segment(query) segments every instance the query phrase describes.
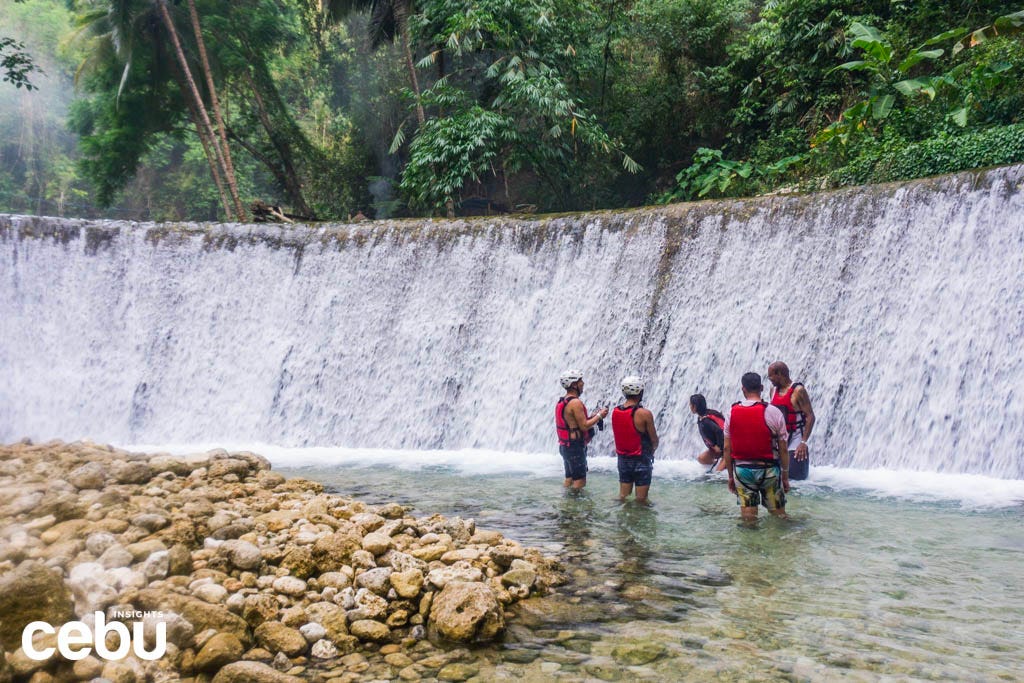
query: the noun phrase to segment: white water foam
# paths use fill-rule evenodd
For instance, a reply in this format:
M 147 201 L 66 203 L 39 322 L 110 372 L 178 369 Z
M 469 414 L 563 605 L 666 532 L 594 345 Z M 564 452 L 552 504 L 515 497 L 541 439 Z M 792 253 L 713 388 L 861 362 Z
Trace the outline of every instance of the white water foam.
M 503 452 L 548 450 L 560 370 L 579 365 L 587 377 L 586 402 L 616 400 L 621 376 L 642 373 L 666 455 L 686 459 L 696 454 L 695 428 L 687 397 L 698 390 L 719 410 L 739 399 L 739 376 L 781 358 L 809 389 L 818 418 L 812 440 L 814 462 L 845 468 L 976 474 L 1023 480 L 1024 356 L 1019 350 L 1024 328 L 1024 166 L 910 183 L 819 194 L 526 220 L 493 218 L 469 222 L 378 222 L 349 226 L 166 226 L 0 217 L 0 441 L 59 438 L 128 443 L 264 442 L 299 447 L 328 445 L 415 450 L 475 448 Z
M 372 468 L 387 467 L 410 471 L 441 468 L 459 477 L 515 475 L 530 478 L 563 478 L 562 459 L 555 453 L 511 452 L 474 449 L 448 450 L 403 450 L 327 447 L 293 448 L 264 444 L 238 444 L 136 444 L 125 446 L 126 450 L 149 453 L 191 454 L 222 448 L 231 451 L 250 451 L 264 456 L 277 468 Z M 981 475 L 953 474 L 881 469 L 866 470 L 825 466 L 813 466 L 808 480 L 794 483 L 795 487 L 812 494 L 829 495 L 833 492 L 854 492 L 877 498 L 894 498 L 920 503 L 954 503 L 965 509 L 994 509 L 1024 505 L 1024 480 L 1006 480 Z M 657 459 L 655 465 L 655 488 L 659 479 L 670 481 L 694 481 L 708 478 L 707 468 L 693 460 Z M 588 459 L 590 473 L 614 477 L 617 471 L 616 457 L 593 456 Z M 718 473 L 710 477 L 724 480 L 724 474 Z

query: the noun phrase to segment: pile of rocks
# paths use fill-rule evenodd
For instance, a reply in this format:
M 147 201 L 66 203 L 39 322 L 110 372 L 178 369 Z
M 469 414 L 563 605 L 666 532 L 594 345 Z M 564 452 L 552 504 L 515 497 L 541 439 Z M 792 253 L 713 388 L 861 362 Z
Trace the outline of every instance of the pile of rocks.
M 563 582 L 556 562 L 493 531 L 477 530 L 473 521 L 436 515 L 416 520 L 397 503 L 375 507 L 326 493 L 316 481 L 283 478 L 258 454 L 217 451 L 187 456 L 135 454 L 86 442 L 24 443 L 0 447 L 0 681 L 88 681 L 100 677 L 117 683 L 137 681 L 212 680 L 218 683 L 297 680 L 348 681 L 367 676 L 416 680 L 427 675 L 461 681 L 467 652 L 451 645 L 489 641 L 503 633 L 510 604 Z M 132 654 L 120 661 L 103 661 L 94 655 L 68 662 L 58 653 L 43 662 L 30 659 L 21 646 L 22 629 L 32 620 L 59 626 L 74 618 L 93 626 L 98 612 L 108 620 L 142 621 L 146 648 L 157 646 L 158 623 L 166 630 L 167 654 L 151 662 Z M 54 636 L 40 635 L 37 650 L 53 644 Z

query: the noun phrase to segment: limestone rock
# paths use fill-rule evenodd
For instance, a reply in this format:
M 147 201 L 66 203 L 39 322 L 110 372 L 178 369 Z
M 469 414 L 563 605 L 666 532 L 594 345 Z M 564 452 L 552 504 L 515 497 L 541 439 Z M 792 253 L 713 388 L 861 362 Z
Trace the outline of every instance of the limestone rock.
M 438 588 L 444 588 L 449 582 L 459 581 L 469 583 L 480 582 L 484 579 L 481 570 L 475 567 L 469 566 L 448 566 L 431 570 L 427 576 L 427 581 Z
M 213 683 L 304 683 L 301 678 L 282 673 L 263 663 L 250 661 L 232 663 L 222 668 L 213 679 Z
M 362 548 L 375 556 L 381 555 L 389 549 L 392 545 L 391 538 L 385 534 L 377 532 L 373 532 L 366 535 L 363 539 L 362 544 Z
M 134 525 L 142 528 L 152 533 L 164 528 L 170 524 L 170 520 L 166 515 L 157 513 L 142 513 L 132 517 L 130 521 Z
M 73 672 L 76 678 L 80 680 L 91 680 L 100 676 L 103 669 L 103 662 L 91 655 L 75 662 L 73 666 Z M 4 679 L 0 675 L 0 682 Z
M 511 564 L 510 570 L 501 577 L 502 584 L 506 586 L 520 586 L 528 589 L 532 587 L 536 581 L 537 575 L 534 565 L 524 560 L 518 559 L 514 559 Z
M 350 559 L 353 552 L 362 548 L 362 539 L 358 532 L 351 528 L 338 531 L 320 538 L 315 542 L 312 550 L 314 559 L 320 572 L 331 572 L 340 570 Z
M 132 555 L 134 561 L 137 562 L 144 560 L 154 553 L 168 550 L 166 546 L 162 541 L 155 539 L 129 544 L 125 549 Z
M 68 481 L 78 489 L 94 489 L 98 490 L 102 489 L 108 476 L 107 469 L 102 463 L 94 461 L 86 463 L 70 472 L 68 476 Z
M 314 643 L 326 637 L 326 630 L 321 624 L 314 622 L 302 624 L 299 630 L 308 643 Z
M 208 476 L 211 478 L 222 478 L 228 474 L 233 474 L 243 479 L 249 472 L 249 465 L 245 460 L 233 458 L 225 458 L 213 461 L 208 468 Z
M 239 569 L 246 570 L 252 570 L 260 568 L 263 559 L 262 554 L 259 548 L 252 543 L 240 540 L 227 540 L 217 551 L 223 553 L 228 559 L 231 564 Z
M 187 576 L 191 574 L 193 567 L 191 553 L 186 545 L 180 544 L 176 544 L 169 549 L 168 554 L 168 576 Z
M 466 681 L 479 673 L 479 665 L 475 664 L 454 662 L 443 666 L 437 674 L 438 679 L 444 681 Z
M 431 605 L 429 623 L 431 634 L 454 642 L 483 642 L 492 640 L 504 630 L 505 626 L 503 611 L 492 591 L 484 583 L 476 582 L 471 583 L 454 581 L 448 583 L 434 598 Z
M 273 590 L 279 593 L 292 596 L 301 596 L 307 591 L 307 583 L 301 579 L 291 576 L 283 576 L 276 579 L 273 583 Z
M 130 462 L 120 461 L 114 461 L 111 466 L 111 474 L 116 481 L 121 484 L 143 484 L 149 481 L 153 476 L 153 471 L 150 465 L 144 462 L 134 461 Z
M 281 567 L 288 569 L 291 575 L 299 579 L 306 579 L 315 573 L 317 568 L 313 558 L 312 550 L 306 546 L 297 546 L 288 551 L 281 562 Z
M 390 629 L 384 624 L 377 621 L 366 619 L 353 621 L 349 627 L 350 633 L 361 640 L 378 642 L 387 641 L 390 636 Z
M 218 633 L 207 641 L 196 656 L 194 665 L 197 671 L 213 672 L 228 664 L 239 660 L 244 652 L 243 644 L 232 634 Z
M 275 620 L 280 608 L 278 601 L 272 595 L 264 593 L 246 596 L 242 612 L 242 616 L 247 623 L 254 628 L 266 621 L 270 621 Z
M 637 666 L 651 663 L 664 656 L 667 652 L 665 645 L 651 641 L 640 641 L 632 643 L 626 643 L 616 646 L 612 651 L 612 657 L 620 664 L 626 666 Z
M 381 567 L 368 570 L 356 576 L 355 585 L 360 588 L 365 588 L 370 591 L 379 595 L 386 595 L 390 584 L 389 580 L 392 570 L 386 567 Z
M 424 582 L 424 578 L 422 572 L 418 569 L 412 568 L 402 572 L 393 572 L 389 577 L 390 583 L 400 597 L 407 599 L 415 598 L 421 592 Z
M 14 651 L 21 646 L 22 631 L 27 624 L 33 621 L 41 621 L 59 625 L 74 619 L 72 596 L 62 579 L 50 569 L 36 562 L 24 562 L 13 571 L 0 577 L 0 646 L 9 651 Z
M 307 641 L 299 631 L 288 627 L 281 622 L 269 621 L 261 624 L 255 629 L 254 634 L 257 642 L 268 650 L 275 653 L 282 652 L 287 656 L 292 657 L 302 654 L 308 647 Z
M 331 641 L 322 639 L 314 643 L 311 649 L 311 656 L 318 659 L 329 659 L 337 657 L 339 653 L 336 647 Z

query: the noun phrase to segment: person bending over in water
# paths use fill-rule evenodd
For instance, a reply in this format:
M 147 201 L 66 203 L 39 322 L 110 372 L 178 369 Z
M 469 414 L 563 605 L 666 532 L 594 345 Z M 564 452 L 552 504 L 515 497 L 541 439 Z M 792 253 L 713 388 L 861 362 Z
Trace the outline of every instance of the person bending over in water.
M 563 459 L 565 478 L 564 487 L 578 490 L 585 487 L 587 474 L 587 446 L 593 435 L 593 427 L 608 415 L 608 408 L 602 408 L 591 416 L 580 398 L 584 384 L 581 371 L 575 370 L 568 370 L 561 375 L 560 382 L 566 393 L 555 406 L 555 421 L 560 453 Z
M 786 493 L 789 489 L 789 458 L 785 420 L 779 409 L 764 402 L 761 397 L 763 387 L 759 373 L 748 372 L 742 376 L 741 382 L 744 399 L 732 405 L 724 427 L 724 462 L 729 474 L 728 488 L 738 497 L 743 520 L 747 522 L 757 521 L 758 505 L 762 504 L 775 516 L 785 518 Z
M 769 365 L 767 377 L 773 386 L 770 403 L 781 410 L 786 419 L 786 425 L 789 438 L 787 449 L 790 456 L 790 479 L 795 480 L 806 480 L 809 474 L 809 453 L 807 443 L 815 422 L 815 415 L 806 389 L 802 383 L 791 381 L 789 368 L 784 362 L 776 361 Z
M 724 429 L 725 416 L 717 410 L 707 408 L 706 398 L 701 394 L 695 394 L 690 397 L 689 405 L 691 413 L 696 414 L 699 433 L 707 449 L 697 457 L 699 463 L 706 466 L 715 466 L 713 471 L 720 471 L 724 469 L 724 464 L 721 460 L 724 446 Z
M 619 500 L 624 501 L 632 492 L 635 484 L 637 503 L 648 504 L 648 495 L 653 473 L 654 453 L 658 446 L 659 442 L 651 411 L 641 405 L 645 385 L 639 376 L 628 376 L 623 379 L 621 387 L 626 400 L 623 404 L 615 407 L 612 412 L 612 426 L 617 455 L 619 478 Z

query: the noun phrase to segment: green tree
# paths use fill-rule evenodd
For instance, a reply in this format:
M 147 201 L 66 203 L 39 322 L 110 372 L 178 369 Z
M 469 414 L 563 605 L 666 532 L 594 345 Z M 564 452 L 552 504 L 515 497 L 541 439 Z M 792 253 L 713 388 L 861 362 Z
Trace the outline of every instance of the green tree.
M 610 137 L 571 89 L 566 63 L 572 59 L 572 47 L 563 42 L 557 29 L 556 5 L 549 0 L 514 2 L 510 0 L 429 0 L 422 3 L 422 14 L 417 17 L 417 32 L 427 44 L 443 44 L 451 62 L 446 75 L 422 94 L 430 116 L 409 144 L 410 156 L 400 183 L 414 205 L 428 210 L 459 203 L 464 188 L 473 183 L 477 192 L 486 175 L 502 181 L 509 200 L 508 177 L 526 169 L 549 186 L 570 196 L 579 189 L 577 171 L 591 155 L 616 154 L 628 172 L 637 172 L 638 166 Z M 433 66 L 439 54 L 435 51 L 419 62 L 421 67 Z M 402 143 L 401 133 L 395 140 L 395 147 Z

